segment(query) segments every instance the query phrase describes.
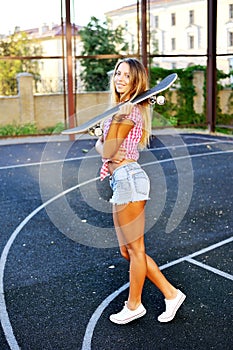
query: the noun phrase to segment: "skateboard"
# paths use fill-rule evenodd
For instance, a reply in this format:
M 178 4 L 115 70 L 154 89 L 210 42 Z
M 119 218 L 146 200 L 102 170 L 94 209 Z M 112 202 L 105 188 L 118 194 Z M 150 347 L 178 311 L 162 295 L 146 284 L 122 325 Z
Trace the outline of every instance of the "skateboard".
M 109 109 L 86 122 L 76 127 L 62 131 L 62 134 L 66 135 L 84 133 L 88 133 L 92 136 L 96 136 L 98 137 L 102 135 L 102 131 L 101 124 L 104 120 L 112 115 L 116 114 L 121 106 L 127 102 L 123 102 Z M 157 96 L 161 92 L 168 89 L 174 82 L 177 78 L 177 73 L 172 73 L 166 77 L 154 87 L 144 92 L 136 97 L 129 102 L 136 104 L 148 99 L 148 103 L 152 105 L 156 103 L 162 106 L 165 102 L 165 97 L 161 95 Z

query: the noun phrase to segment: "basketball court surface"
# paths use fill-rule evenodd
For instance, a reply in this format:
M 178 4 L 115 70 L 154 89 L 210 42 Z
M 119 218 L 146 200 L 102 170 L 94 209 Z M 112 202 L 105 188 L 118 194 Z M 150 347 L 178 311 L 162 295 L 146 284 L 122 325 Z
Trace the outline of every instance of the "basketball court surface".
M 100 184 L 99 171 L 101 160 L 94 148 L 95 138 L 80 138 L 75 141 L 50 139 L 31 141 L 27 139 L 20 142 L 0 142 L 1 226 L 0 257 L 0 312 L 1 318 L 0 349 L 45 350 L 168 350 L 215 349 L 228 350 L 232 349 L 233 266 L 233 138 L 199 133 L 159 133 L 152 138 L 149 150 L 141 152 L 140 162 L 151 179 L 151 198 L 146 207 L 146 230 L 145 237 L 147 253 L 153 257 L 170 281 L 188 296 L 172 322 L 161 325 L 156 319 L 164 310 L 163 295 L 147 279 L 143 293 L 143 303 L 148 313 L 142 318 L 126 325 L 115 325 L 109 321 L 109 314 L 120 311 L 127 297 L 128 287 L 128 263 L 120 256 L 112 222 L 111 207 L 104 197 L 107 190 L 107 183 Z

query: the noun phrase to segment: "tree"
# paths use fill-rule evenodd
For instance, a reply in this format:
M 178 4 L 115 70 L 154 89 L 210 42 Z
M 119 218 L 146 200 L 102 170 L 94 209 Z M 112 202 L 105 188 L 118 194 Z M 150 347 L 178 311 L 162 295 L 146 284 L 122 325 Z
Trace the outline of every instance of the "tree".
M 81 30 L 79 32 L 83 45 L 82 55 L 90 56 L 90 55 L 113 54 L 125 54 L 128 49 L 128 44 L 124 42 L 123 35 L 123 28 L 119 27 L 113 30 L 109 29 L 109 22 L 105 22 L 101 26 L 98 19 L 92 16 L 90 22 Z M 106 91 L 109 87 L 109 81 L 108 74 L 113 68 L 116 63 L 117 59 L 97 59 L 87 58 L 81 60 L 81 66 L 84 68 L 81 74 L 81 79 L 84 80 L 85 87 L 87 91 Z
M 25 72 L 31 73 L 34 77 L 35 82 L 40 79 L 39 72 L 39 65 L 38 61 L 34 60 L 26 59 L 21 60 L 13 59 L 8 60 L 0 60 L 0 95 L 12 95 L 17 94 L 17 84 L 16 77 L 18 73 Z M 30 56 L 41 55 L 42 51 L 41 47 L 34 41 L 29 38 L 25 32 L 15 32 L 15 33 L 5 38 L 0 41 L 0 56 Z

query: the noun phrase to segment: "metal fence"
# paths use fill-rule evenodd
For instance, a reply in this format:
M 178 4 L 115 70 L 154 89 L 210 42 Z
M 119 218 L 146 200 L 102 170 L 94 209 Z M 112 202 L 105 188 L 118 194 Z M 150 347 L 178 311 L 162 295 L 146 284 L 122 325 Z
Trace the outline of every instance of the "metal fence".
M 67 76 L 65 71 L 63 77 L 62 73 L 61 76 L 50 76 L 41 74 L 40 78 L 38 76 L 34 78 L 33 90 L 34 94 L 60 94 L 67 95 L 68 86 L 67 81 Z M 73 91 L 74 95 L 85 92 L 85 82 L 82 80 L 80 75 L 81 71 L 76 69 L 73 78 Z M 177 59 L 177 61 L 182 62 L 182 55 L 175 55 L 171 56 L 161 55 L 149 55 L 150 61 L 151 63 L 153 58 L 153 65 L 156 65 L 156 62 L 168 62 L 172 59 Z M 232 130 L 233 118 L 228 116 L 225 120 L 227 119 L 228 123 L 222 123 L 222 118 L 216 119 L 216 125 L 223 129 L 228 130 Z M 185 58 L 189 57 L 193 65 L 197 65 L 201 63 L 206 62 L 206 55 L 185 55 Z M 231 76 L 223 81 L 221 83 L 231 90 Z M 100 55 L 95 57 L 97 60 L 102 59 L 106 59 L 106 55 Z M 54 60 L 53 57 L 39 57 L 36 59 L 40 60 L 49 59 Z M 198 123 L 194 121 L 194 122 L 187 126 L 197 127 Z M 55 60 L 62 62 L 62 57 L 56 57 Z M 64 98 L 64 111 L 67 107 L 67 103 Z M 23 59 L 35 59 L 35 57 L 24 57 Z M 203 124 L 202 122 L 202 127 L 207 127 L 207 121 Z M 120 56 L 120 54 L 118 58 L 126 57 L 128 56 Z M 80 57 L 76 57 L 77 62 L 80 58 Z M 230 101 L 226 101 L 226 103 L 233 103 Z M 113 55 L 113 58 L 116 59 L 116 55 Z M 176 68 L 181 68 L 183 67 L 176 66 Z M 17 88 L 15 93 L 17 96 Z M 109 54 L 107 58 L 108 60 L 110 55 Z M 7 60 L 12 59 L 8 57 Z M 192 84 L 191 80 L 189 84 Z M 187 125 L 181 125 L 184 127 Z M 106 76 L 108 73 L 106 71 Z M 132 57 L 133 55 L 129 55 Z M 83 59 L 85 57 L 81 57 Z M 133 56 L 136 57 L 137 55 Z

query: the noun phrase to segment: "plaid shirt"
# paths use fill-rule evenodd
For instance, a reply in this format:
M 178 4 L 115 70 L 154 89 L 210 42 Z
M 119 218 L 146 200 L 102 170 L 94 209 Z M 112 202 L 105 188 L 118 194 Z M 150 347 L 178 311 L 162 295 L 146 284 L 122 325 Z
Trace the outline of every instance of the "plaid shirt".
M 134 127 L 132 128 L 127 136 L 123 142 L 121 146 L 122 147 L 126 148 L 126 152 L 125 159 L 131 159 L 138 160 L 139 156 L 138 145 L 141 139 L 143 130 L 143 121 L 141 113 L 137 105 L 135 105 L 132 110 L 130 115 L 126 115 L 123 119 L 128 119 L 133 121 L 134 123 Z M 108 163 L 109 159 L 102 158 L 103 164 L 101 168 L 100 173 L 101 180 L 103 180 L 108 174 L 109 176 Z M 108 118 L 104 123 L 104 140 L 105 140 L 109 130 L 111 124 L 112 118 Z

